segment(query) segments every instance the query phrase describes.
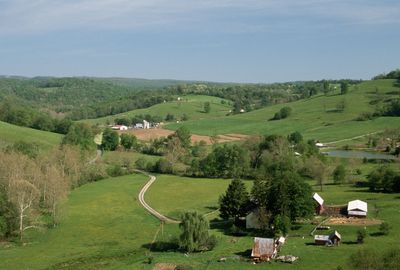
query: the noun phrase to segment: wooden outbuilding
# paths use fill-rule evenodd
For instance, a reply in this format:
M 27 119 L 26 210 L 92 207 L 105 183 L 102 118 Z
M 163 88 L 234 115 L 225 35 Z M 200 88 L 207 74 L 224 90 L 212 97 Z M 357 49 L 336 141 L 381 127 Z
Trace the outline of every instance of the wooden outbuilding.
M 269 261 L 274 258 L 277 254 L 276 244 L 274 239 L 270 238 L 265 238 L 255 237 L 253 246 L 251 256 L 254 261 Z
M 336 245 L 336 246 L 340 244 L 341 240 L 341 235 L 335 230 L 334 232 L 329 235 L 315 235 L 314 237 L 314 241 L 315 245 L 325 245 L 329 246 Z

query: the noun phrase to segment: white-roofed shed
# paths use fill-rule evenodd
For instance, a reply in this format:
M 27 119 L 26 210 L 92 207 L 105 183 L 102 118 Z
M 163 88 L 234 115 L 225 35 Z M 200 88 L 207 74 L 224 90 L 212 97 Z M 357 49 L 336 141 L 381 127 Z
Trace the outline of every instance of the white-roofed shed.
M 348 216 L 362 217 L 366 217 L 367 216 L 368 208 L 367 203 L 363 201 L 359 200 L 353 200 L 348 203 L 347 212 L 348 210 Z
M 319 205 L 323 205 L 324 201 L 322 197 L 317 193 L 314 193 L 313 198 Z

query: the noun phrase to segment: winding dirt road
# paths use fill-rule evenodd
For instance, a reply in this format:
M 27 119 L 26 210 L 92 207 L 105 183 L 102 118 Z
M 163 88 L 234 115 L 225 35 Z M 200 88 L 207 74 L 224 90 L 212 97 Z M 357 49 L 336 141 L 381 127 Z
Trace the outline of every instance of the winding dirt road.
M 140 192 L 138 196 L 139 201 L 144 208 L 151 214 L 161 221 L 161 222 L 168 223 L 173 223 L 177 224 L 181 222 L 180 221 L 175 219 L 169 218 L 163 215 L 154 209 L 145 202 L 144 196 L 146 192 L 152 184 L 156 181 L 156 177 L 145 172 L 137 170 L 137 172 L 144 174 L 148 176 L 149 176 L 149 180 L 143 187 Z

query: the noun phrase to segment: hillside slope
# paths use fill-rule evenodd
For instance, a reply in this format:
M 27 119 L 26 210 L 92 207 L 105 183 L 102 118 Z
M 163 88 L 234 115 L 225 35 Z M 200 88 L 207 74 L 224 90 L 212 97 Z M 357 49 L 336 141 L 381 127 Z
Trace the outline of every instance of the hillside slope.
M 29 128 L 21 127 L 3 122 L 0 121 L 0 148 L 18 141 L 23 141 L 31 143 L 36 143 L 44 149 L 49 149 L 57 145 L 61 142 L 63 136 L 59 134 L 43 131 L 38 130 Z
M 149 114 L 153 116 L 159 116 L 163 118 L 168 114 L 172 114 L 179 120 L 185 113 L 189 118 L 189 120 L 197 120 L 222 117 L 227 115 L 231 109 L 231 106 L 226 104 L 220 104 L 223 99 L 215 97 L 200 95 L 189 95 L 187 96 L 183 96 L 180 101 L 167 102 L 151 106 L 149 108 L 133 110 L 128 112 L 100 118 L 83 120 L 85 122 L 92 124 L 100 124 L 113 123 L 114 119 L 119 118 L 131 118 L 137 115 L 142 115 Z M 211 106 L 211 110 L 210 113 L 203 113 L 203 107 L 205 102 L 210 102 Z
M 337 91 L 327 96 L 320 95 L 290 103 L 275 105 L 251 112 L 238 115 L 223 117 L 216 119 L 207 119 L 176 124 L 170 124 L 165 127 L 169 129 L 175 130 L 183 125 L 189 128 L 194 134 L 209 135 L 217 134 L 238 133 L 259 135 L 270 134 L 287 134 L 294 131 L 300 131 L 308 139 L 317 139 L 323 141 L 330 141 L 348 138 L 372 132 L 379 131 L 391 127 L 400 126 L 400 117 L 380 117 L 373 120 L 363 121 L 354 121 L 362 112 L 373 112 L 377 105 L 382 106 L 388 101 L 399 96 L 399 88 L 394 86 L 394 80 L 377 80 L 375 81 L 367 81 L 355 86 L 351 87 L 349 92 L 345 95 L 340 95 Z M 292 108 L 292 115 L 286 119 L 275 121 L 270 121 L 274 114 L 287 105 Z M 337 104 L 345 102 L 345 108 L 343 112 L 337 112 Z

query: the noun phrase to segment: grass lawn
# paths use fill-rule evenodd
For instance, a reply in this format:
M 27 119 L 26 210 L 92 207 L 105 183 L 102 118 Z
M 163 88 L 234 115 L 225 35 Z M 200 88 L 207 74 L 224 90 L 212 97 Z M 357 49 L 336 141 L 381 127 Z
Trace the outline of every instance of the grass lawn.
M 393 80 L 379 80 L 377 81 L 367 81 L 352 87 L 348 94 L 344 95 L 333 93 L 328 96 L 320 95 L 290 103 L 274 105 L 247 113 L 231 116 L 222 117 L 217 119 L 206 119 L 195 121 L 189 121 L 177 124 L 176 123 L 167 125 L 166 128 L 174 130 L 185 124 L 194 134 L 208 135 L 234 133 L 240 133 L 253 135 L 278 134 L 288 134 L 295 131 L 300 131 L 306 139 L 316 139 L 325 142 L 349 138 L 377 131 L 383 130 L 391 127 L 400 126 L 400 117 L 381 117 L 373 120 L 365 121 L 354 121 L 362 112 L 373 112 L 376 106 L 369 103 L 377 99 L 386 100 L 399 96 L 394 94 L 399 89 L 393 86 Z M 284 106 L 288 106 L 292 108 L 292 115 L 286 119 L 275 121 L 267 121 Z M 336 105 L 344 100 L 346 106 L 343 112 L 336 112 Z M 375 93 L 378 88 L 378 94 Z
M 3 122 L 0 121 L 0 148 L 10 144 L 14 143 L 18 141 L 23 141 L 31 143 L 37 143 L 42 149 L 48 150 L 59 144 L 61 141 L 63 136 L 60 134 L 38 130 L 14 125 Z
M 229 113 L 231 106 L 227 104 L 221 104 L 222 99 L 217 97 L 198 95 L 181 96 L 181 101 L 175 101 L 157 104 L 148 108 L 134 110 L 119 114 L 100 118 L 83 120 L 81 121 L 93 124 L 100 124 L 113 123 L 115 118 L 131 118 L 137 115 L 142 115 L 149 114 L 153 116 L 159 116 L 163 118 L 169 113 L 173 115 L 179 120 L 185 113 L 189 118 L 189 120 L 196 120 L 221 117 Z M 211 109 L 209 113 L 204 113 L 203 109 L 205 102 L 210 102 L 211 106 Z

